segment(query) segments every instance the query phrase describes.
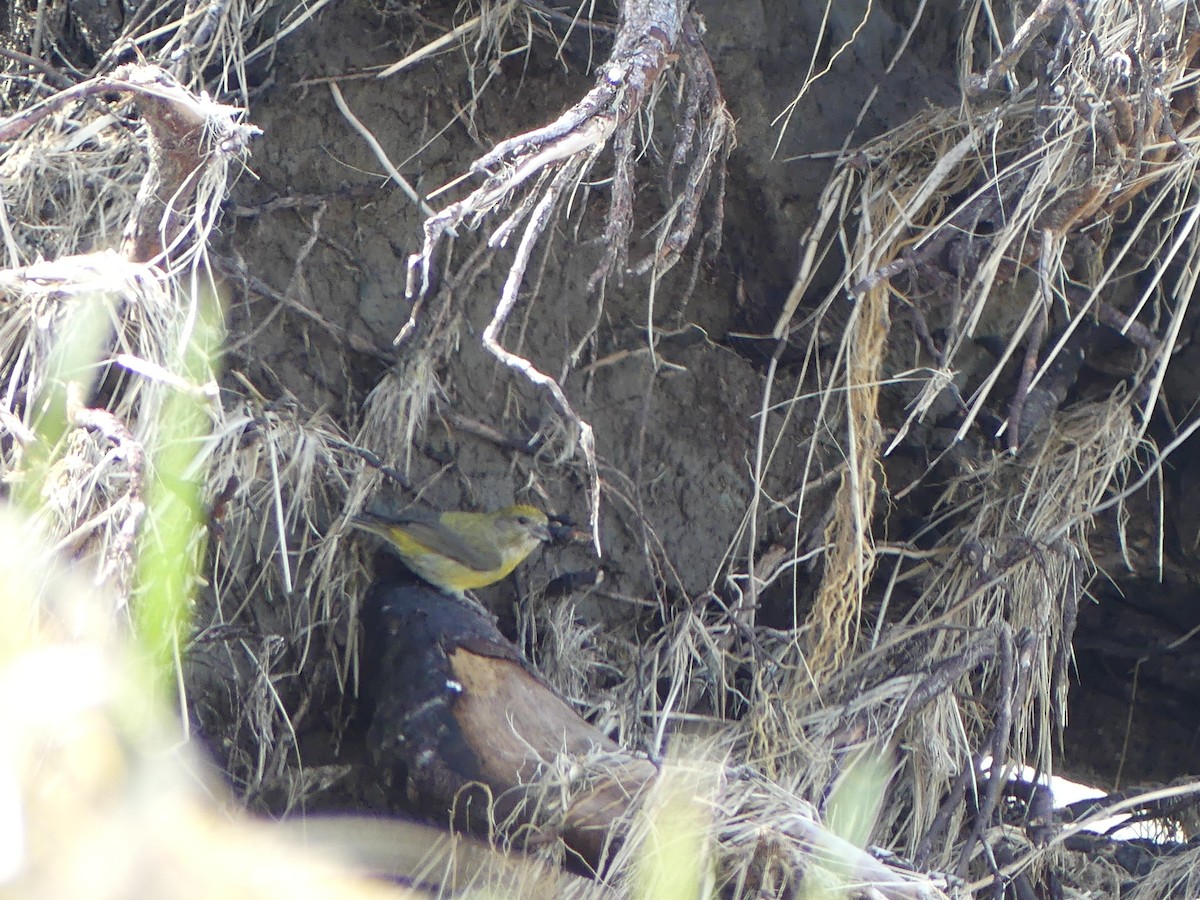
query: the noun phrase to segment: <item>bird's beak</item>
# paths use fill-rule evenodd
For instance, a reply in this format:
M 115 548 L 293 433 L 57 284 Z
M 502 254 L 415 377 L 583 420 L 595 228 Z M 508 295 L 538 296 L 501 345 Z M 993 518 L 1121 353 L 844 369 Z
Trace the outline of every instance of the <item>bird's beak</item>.
M 553 543 L 560 544 L 572 543 L 588 539 L 588 535 L 576 529 L 570 522 L 551 521 L 547 528 L 547 540 Z
M 544 526 L 539 525 L 532 529 L 531 534 L 541 542 L 548 543 L 554 540 L 553 534 L 554 524 Z

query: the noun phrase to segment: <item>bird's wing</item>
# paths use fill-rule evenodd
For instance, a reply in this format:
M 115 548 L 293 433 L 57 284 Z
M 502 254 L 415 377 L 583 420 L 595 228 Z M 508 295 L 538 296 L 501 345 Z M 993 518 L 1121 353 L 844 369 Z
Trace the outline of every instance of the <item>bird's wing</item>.
M 396 522 L 415 540 L 429 549 L 473 570 L 484 572 L 499 569 L 504 561 L 496 548 L 476 548 L 441 524 L 439 514 L 422 511 L 411 511 L 397 518 Z

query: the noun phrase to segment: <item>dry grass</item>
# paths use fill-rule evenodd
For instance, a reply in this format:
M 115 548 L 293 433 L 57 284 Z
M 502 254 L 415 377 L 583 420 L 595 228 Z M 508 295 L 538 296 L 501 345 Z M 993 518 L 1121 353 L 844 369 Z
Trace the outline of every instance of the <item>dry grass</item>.
M 987 753 L 1054 771 L 1054 736 L 1063 725 L 1069 646 L 1078 607 L 1093 572 L 1087 541 L 1100 505 L 1133 475 L 1142 449 L 1154 460 L 1144 429 L 1191 293 L 1197 243 L 1192 207 L 1196 160 L 1190 117 L 1171 116 L 1180 142 L 1165 134 L 1163 99 L 1192 82 L 1190 34 L 1178 12 L 1157 19 L 1137 4 L 1094 4 L 1089 33 L 1049 62 L 1053 92 L 1043 85 L 967 101 L 959 109 L 931 111 L 848 155 L 831 181 L 804 259 L 820 259 L 832 244 L 846 248 L 842 276 L 813 315 L 819 319 L 847 301 L 855 305 L 832 360 L 813 339 L 805 385 L 822 383 L 817 429 L 840 436 L 842 484 L 830 526 L 822 586 L 801 630 L 776 650 L 781 675 L 764 683 L 754 724 L 754 748 L 775 765 L 805 767 L 812 777 L 804 793 L 819 792 L 835 760 L 862 743 L 903 746 L 907 751 L 884 808 L 881 824 L 913 855 L 936 826 L 937 839 L 927 863 L 966 875 L 961 816 L 936 825 L 938 807 L 965 766 Z M 891 583 L 911 584 L 916 597 L 869 629 L 862 613 L 882 549 L 871 524 L 880 454 L 901 445 L 934 406 L 962 392 L 960 438 L 969 441 L 982 410 L 1007 404 L 1030 432 L 1010 441 L 1020 452 L 976 455 L 948 452 L 925 476 L 941 487 L 932 550 L 888 546 Z M 1119 275 L 1141 269 L 1153 274 L 1129 321 L 1152 309 L 1164 341 L 1146 342 L 1132 378 L 1136 386 L 1035 419 L 1021 414 L 1004 363 L 1024 358 L 1031 388 L 1051 383 L 1054 362 L 1074 331 L 1095 319 Z M 881 286 L 888 286 L 922 346 L 915 359 L 873 339 Z M 904 419 L 864 418 L 860 405 L 893 373 L 918 376 Z M 989 371 L 962 376 L 969 341 L 1000 318 L 1006 350 Z M 958 672 L 934 703 L 922 693 L 922 682 L 982 639 L 999 642 L 997 651 Z M 1131 51 L 1144 61 L 1157 39 L 1171 46 L 1141 83 L 1121 79 L 1119 63 Z M 816 267 L 804 268 L 776 334 L 785 334 Z M 807 518 L 803 493 L 788 507 L 802 527 Z M 1131 109 L 1138 123 L 1129 135 L 1115 121 Z M 919 340 L 924 328 L 946 335 L 936 348 Z M 891 485 L 893 503 L 900 503 L 915 485 Z M 759 479 L 765 480 L 773 447 L 765 443 Z M 1065 247 L 1090 258 L 1066 262 Z M 1164 86 L 1161 96 L 1149 84 L 1158 77 Z M 1132 217 L 1118 230 L 1112 217 Z M 1047 320 L 1061 327 L 1048 339 Z M 767 394 L 764 410 L 780 401 Z

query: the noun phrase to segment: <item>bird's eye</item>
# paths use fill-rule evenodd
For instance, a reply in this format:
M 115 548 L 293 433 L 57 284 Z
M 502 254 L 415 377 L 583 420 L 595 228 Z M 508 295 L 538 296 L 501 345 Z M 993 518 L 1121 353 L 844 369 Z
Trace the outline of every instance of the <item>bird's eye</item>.
M 518 524 L 523 525 L 521 526 L 526 526 L 530 524 L 530 520 L 525 516 L 519 516 L 517 519 Z

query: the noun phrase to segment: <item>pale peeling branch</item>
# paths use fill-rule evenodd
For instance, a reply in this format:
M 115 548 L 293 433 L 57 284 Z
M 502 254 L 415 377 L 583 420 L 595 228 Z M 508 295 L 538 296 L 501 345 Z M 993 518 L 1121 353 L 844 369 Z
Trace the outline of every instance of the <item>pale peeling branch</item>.
M 430 272 L 438 245 L 461 226 L 476 228 L 485 217 L 509 211 L 488 237 L 488 247 L 495 252 L 521 231 L 499 303 L 482 341 L 495 357 L 549 392 L 557 409 L 575 425 L 593 483 L 592 510 L 598 509 L 598 489 L 591 428 L 576 415 L 558 382 L 500 344 L 499 334 L 518 297 L 535 245 L 561 213 L 562 202 L 591 168 L 602 151 L 612 145 L 614 174 L 601 260 L 588 285 L 593 290 L 613 272 L 624 276 L 633 221 L 635 126 L 664 71 L 678 60 L 683 81 L 682 104 L 669 174 L 684 168 L 683 188 L 661 223 L 656 252 L 634 268 L 639 274 L 655 267 L 660 274 L 676 263 L 695 230 L 714 172 L 717 179 L 715 222 L 709 232 L 712 245 L 720 231 L 725 161 L 733 145 L 733 126 L 702 43 L 702 23 L 688 11 L 688 0 L 626 0 L 610 59 L 600 69 L 595 85 L 581 100 L 549 124 L 501 142 L 473 163 L 470 172 L 484 176 L 484 182 L 467 196 L 425 219 L 423 249 L 409 258 L 405 292 L 414 302 L 413 313 L 394 341 L 400 344 L 413 333 L 430 285 Z

